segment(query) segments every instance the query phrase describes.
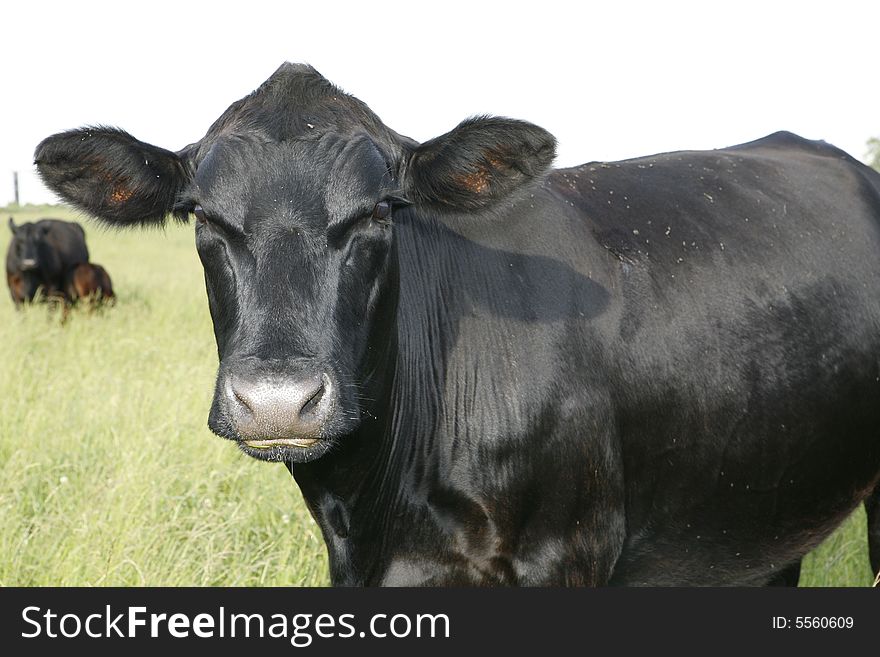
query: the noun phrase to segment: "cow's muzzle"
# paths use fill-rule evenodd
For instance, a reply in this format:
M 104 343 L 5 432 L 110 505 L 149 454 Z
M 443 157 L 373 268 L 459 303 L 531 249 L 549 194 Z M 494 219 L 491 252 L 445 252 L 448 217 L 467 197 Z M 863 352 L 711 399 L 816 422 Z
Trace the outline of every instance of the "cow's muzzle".
M 336 403 L 336 391 L 327 373 L 313 373 L 294 376 L 272 376 L 261 378 L 240 376 L 233 374 L 227 377 L 224 389 L 227 410 L 230 422 L 240 440 L 248 447 L 254 449 L 269 449 L 281 447 L 296 448 L 308 448 L 320 440 L 324 426 Z

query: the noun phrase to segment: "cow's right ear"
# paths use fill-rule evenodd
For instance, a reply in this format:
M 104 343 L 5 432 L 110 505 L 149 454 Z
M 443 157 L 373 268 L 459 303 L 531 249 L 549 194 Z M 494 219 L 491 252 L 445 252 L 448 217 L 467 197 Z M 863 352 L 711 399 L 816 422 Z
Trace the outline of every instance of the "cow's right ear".
M 163 222 L 166 215 L 172 212 L 177 195 L 188 182 L 188 173 L 186 165 L 178 154 L 137 140 L 120 129 L 101 127 L 73 130 L 53 135 L 39 144 L 35 152 L 35 164 L 46 185 L 74 206 L 111 224 L 142 224 Z
M 15 234 L 16 232 L 16 228 L 13 217 L 9 217 L 8 225 L 12 233 Z

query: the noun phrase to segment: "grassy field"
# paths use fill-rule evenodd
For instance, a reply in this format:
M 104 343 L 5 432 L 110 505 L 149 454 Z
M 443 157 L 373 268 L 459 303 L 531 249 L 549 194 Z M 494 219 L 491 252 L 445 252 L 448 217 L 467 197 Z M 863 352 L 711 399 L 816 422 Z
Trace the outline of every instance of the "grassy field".
M 217 362 L 201 269 L 195 252 L 191 227 L 170 226 L 164 231 L 110 232 L 83 220 L 92 260 L 104 265 L 112 275 L 118 306 L 94 313 L 76 310 L 65 324 L 44 306 L 16 312 L 7 296 L 0 304 L 0 585 L 175 585 L 327 585 L 326 554 L 320 536 L 287 469 L 245 458 L 231 444 L 212 435 L 205 426 Z M 864 513 L 860 510 L 806 560 L 802 584 L 812 586 L 866 586 L 872 581 L 867 559 Z M 9 212 L 19 223 L 47 216 L 74 220 L 76 216 L 60 208 L 26 208 Z M 11 233 L 1 230 L 0 251 L 4 256 Z
M 260 463 L 241 455 L 233 445 L 209 433 L 206 423 L 217 359 L 201 268 L 194 249 L 192 227 L 169 226 L 166 231 L 111 232 L 83 220 L 92 260 L 107 267 L 118 295 L 117 306 L 96 313 L 74 312 L 65 325 L 43 305 L 16 312 L 4 288 L 0 319 L 0 585 L 327 585 L 326 554 L 320 535 L 284 465 Z M 12 213 L 18 223 L 44 216 L 76 218 L 58 208 Z M 0 245 L 4 257 L 10 235 L 4 224 Z

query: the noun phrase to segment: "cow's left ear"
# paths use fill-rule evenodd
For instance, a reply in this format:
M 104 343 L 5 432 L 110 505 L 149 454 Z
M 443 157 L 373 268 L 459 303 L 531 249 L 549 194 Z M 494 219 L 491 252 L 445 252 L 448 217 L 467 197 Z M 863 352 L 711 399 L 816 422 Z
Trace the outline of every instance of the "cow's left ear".
M 178 154 L 137 140 L 123 130 L 103 127 L 74 130 L 53 135 L 39 144 L 35 152 L 35 163 L 44 183 L 64 199 L 82 210 L 111 224 L 132 224 L 161 223 L 167 214 L 172 212 L 177 195 L 188 182 L 187 167 Z
M 404 188 L 407 198 L 416 204 L 421 203 L 449 209 L 475 210 L 489 207 L 513 193 L 519 188 L 544 174 L 554 159 L 556 140 L 548 131 L 529 123 L 500 117 L 475 117 L 463 122 L 450 132 L 422 144 L 410 154 L 404 174 Z

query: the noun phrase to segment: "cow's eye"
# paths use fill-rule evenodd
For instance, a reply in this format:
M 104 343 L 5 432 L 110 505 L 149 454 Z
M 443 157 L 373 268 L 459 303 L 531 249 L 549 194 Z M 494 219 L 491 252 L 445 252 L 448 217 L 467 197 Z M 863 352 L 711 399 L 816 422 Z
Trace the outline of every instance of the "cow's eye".
M 198 223 L 203 224 L 207 223 L 207 218 L 202 206 L 196 205 L 192 211 Z
M 391 215 L 391 203 L 387 200 L 383 200 L 376 204 L 372 212 L 371 218 L 378 221 L 384 221 Z

